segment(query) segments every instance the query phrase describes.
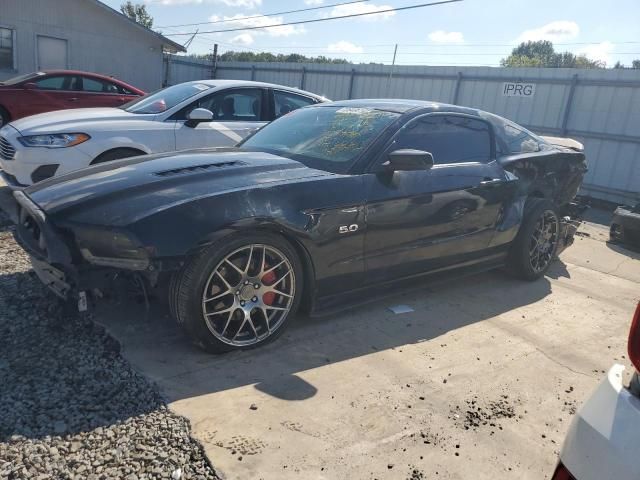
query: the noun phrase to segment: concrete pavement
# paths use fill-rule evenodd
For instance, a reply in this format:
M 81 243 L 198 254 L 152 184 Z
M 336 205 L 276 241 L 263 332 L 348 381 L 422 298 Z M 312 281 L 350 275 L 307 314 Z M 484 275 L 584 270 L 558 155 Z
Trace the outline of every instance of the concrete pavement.
M 190 419 L 195 437 L 200 440 L 220 474 L 229 479 L 400 479 L 409 478 L 482 479 L 511 477 L 522 479 L 550 478 L 570 417 L 614 362 L 626 363 L 626 337 L 633 309 L 640 296 L 640 255 L 605 243 L 607 226 L 589 224 L 580 229 L 583 233 L 552 268 L 548 277 L 533 283 L 518 282 L 497 271 L 435 286 L 424 287 L 320 320 L 300 317 L 277 342 L 259 349 L 220 356 L 205 355 L 190 345 L 166 315 L 129 305 L 98 311 L 98 318 L 122 343 L 124 355 L 166 393 L 172 409 Z M 393 304 L 407 304 L 415 311 L 397 316 L 386 309 Z

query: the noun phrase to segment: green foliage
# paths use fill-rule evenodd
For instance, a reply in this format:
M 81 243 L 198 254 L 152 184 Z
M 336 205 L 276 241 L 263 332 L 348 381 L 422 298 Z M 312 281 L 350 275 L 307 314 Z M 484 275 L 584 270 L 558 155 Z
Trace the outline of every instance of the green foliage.
M 146 9 L 146 5 L 142 4 L 134 4 L 130 1 L 128 1 L 121 5 L 120 9 L 122 13 L 131 19 L 145 27 L 151 29 L 153 24 L 153 17 L 148 13 Z
M 501 66 L 508 67 L 575 68 L 605 68 L 605 63 L 589 59 L 586 55 L 576 55 L 570 52 L 556 52 L 551 41 L 541 40 L 543 41 L 534 41 L 524 42 L 513 49 L 510 56 L 501 60 Z
M 304 55 L 294 53 L 290 54 L 275 54 L 268 52 L 243 52 L 227 51 L 219 56 L 218 61 L 225 61 L 254 62 L 280 62 L 303 63 L 343 64 L 350 63 L 345 59 L 328 58 L 324 56 L 312 57 L 308 57 Z M 204 58 L 211 58 L 211 55 L 205 55 Z

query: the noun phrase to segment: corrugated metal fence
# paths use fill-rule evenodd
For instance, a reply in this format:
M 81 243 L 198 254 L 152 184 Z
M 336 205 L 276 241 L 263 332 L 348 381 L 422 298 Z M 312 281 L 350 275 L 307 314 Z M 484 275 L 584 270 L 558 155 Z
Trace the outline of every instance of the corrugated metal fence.
M 483 109 L 503 116 L 523 125 L 537 133 L 573 137 L 585 144 L 589 167 L 582 193 L 617 203 L 634 203 L 640 201 L 640 70 L 601 70 L 465 67 L 384 66 L 376 65 L 344 65 L 224 62 L 217 64 L 216 78 L 255 80 L 292 86 L 318 93 L 334 100 L 352 98 L 406 98 L 432 100 Z M 170 61 L 165 84 L 173 84 L 193 79 L 212 78 L 212 63 L 203 61 L 194 62 L 184 57 L 172 56 Z M 504 82 L 535 84 L 533 96 L 508 96 L 504 94 Z

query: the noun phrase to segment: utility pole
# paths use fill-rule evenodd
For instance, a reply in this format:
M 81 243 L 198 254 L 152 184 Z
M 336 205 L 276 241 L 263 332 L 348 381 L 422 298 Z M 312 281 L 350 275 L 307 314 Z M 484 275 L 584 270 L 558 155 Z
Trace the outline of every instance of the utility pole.
M 386 92 L 387 96 L 389 94 L 390 84 L 392 78 L 393 72 L 395 65 L 397 52 L 398 48 L 398 44 L 395 44 L 394 52 L 393 57 L 391 68 L 390 70 L 388 80 L 387 78 Z
M 213 54 L 212 65 L 212 71 L 211 78 L 214 79 L 216 78 L 217 65 L 218 55 L 218 43 L 214 44 Z

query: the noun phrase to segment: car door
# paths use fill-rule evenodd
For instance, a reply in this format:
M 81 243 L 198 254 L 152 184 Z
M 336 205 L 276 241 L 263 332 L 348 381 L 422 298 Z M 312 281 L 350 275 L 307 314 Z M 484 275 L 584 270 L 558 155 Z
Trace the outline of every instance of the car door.
M 116 84 L 98 78 L 86 76 L 78 76 L 78 107 L 116 107 L 126 102 L 127 98 L 119 90 Z
M 29 82 L 25 88 L 25 96 L 28 102 L 24 107 L 25 116 L 51 111 L 78 107 L 78 93 L 76 89 L 76 77 L 72 75 L 66 75 L 47 75 L 40 77 L 32 82 Z
M 172 117 L 176 122 L 175 133 L 177 150 L 183 149 L 228 146 L 233 146 L 267 123 L 268 114 L 267 93 L 265 89 L 259 88 L 229 88 L 212 93 L 195 101 Z M 191 125 L 187 120 L 189 112 L 196 108 L 203 108 L 212 112 L 213 120 L 200 122 L 196 125 Z
M 433 113 L 414 118 L 398 131 L 373 167 L 369 180 L 366 210 L 367 230 L 365 245 L 367 276 L 371 282 L 393 279 L 476 259 L 485 255 L 495 229 L 510 182 L 503 169 L 495 160 L 493 133 L 489 122 L 467 115 Z M 433 167 L 425 170 L 388 172 L 383 164 L 391 151 L 407 148 L 430 152 L 434 159 Z

